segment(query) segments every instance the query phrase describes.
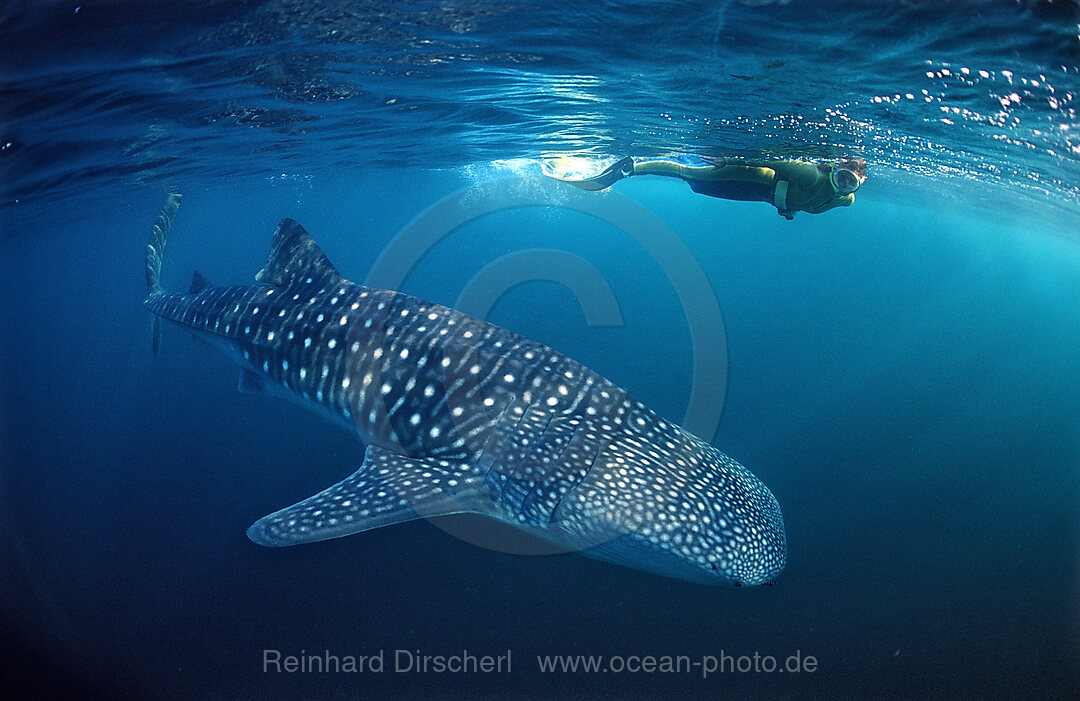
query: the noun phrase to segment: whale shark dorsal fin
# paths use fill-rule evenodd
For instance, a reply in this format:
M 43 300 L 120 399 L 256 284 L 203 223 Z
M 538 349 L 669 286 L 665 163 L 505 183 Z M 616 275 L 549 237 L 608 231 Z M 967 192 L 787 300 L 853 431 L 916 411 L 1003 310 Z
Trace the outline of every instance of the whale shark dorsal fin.
M 212 283 L 202 274 L 197 270 L 193 272 L 192 282 L 189 287 L 189 294 L 194 294 L 206 289 L 213 287 Z
M 481 509 L 476 492 L 483 487 L 483 478 L 480 469 L 467 464 L 431 458 L 413 458 L 374 446 L 369 446 L 360 469 L 347 478 L 305 500 L 263 517 L 248 529 L 247 534 L 252 541 L 263 546 L 279 547 L 326 540 L 420 518 L 463 513 L 474 513 Z
M 275 285 L 289 285 L 293 283 L 321 284 L 328 280 L 337 282 L 341 277 L 337 270 L 302 226 L 292 219 L 286 218 L 279 223 L 272 240 L 271 247 L 266 265 L 256 276 L 256 280 L 263 283 Z

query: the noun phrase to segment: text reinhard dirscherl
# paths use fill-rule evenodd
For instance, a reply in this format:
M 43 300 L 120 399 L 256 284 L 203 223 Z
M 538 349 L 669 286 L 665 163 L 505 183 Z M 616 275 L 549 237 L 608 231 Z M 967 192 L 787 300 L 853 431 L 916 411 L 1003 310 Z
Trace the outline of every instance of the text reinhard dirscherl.
M 309 653 L 301 649 L 298 654 L 285 654 L 275 649 L 263 649 L 262 667 L 263 673 L 361 673 L 372 674 L 395 673 L 441 674 L 512 673 L 512 651 L 507 649 L 504 654 L 475 654 L 465 650 L 451 654 L 426 654 L 420 650 L 398 649 L 390 651 L 382 650 L 366 655 L 336 655 L 325 649 L 322 653 Z M 799 651 L 785 657 L 759 654 L 735 656 L 722 651 L 717 655 L 703 655 L 696 657 L 684 655 L 548 655 L 535 657 L 540 673 L 585 674 L 659 673 L 698 674 L 703 678 L 719 673 L 814 673 L 818 668 L 817 658 Z
M 511 673 L 511 650 L 499 655 L 477 655 L 465 650 L 459 653 L 430 655 L 418 650 L 396 649 L 392 651 L 381 650 L 369 655 L 334 655 L 328 649 L 319 654 L 312 654 L 302 650 L 297 654 L 286 654 L 274 649 L 263 649 L 263 672 L 286 673 L 364 673 L 379 674 L 387 672 L 398 673 Z

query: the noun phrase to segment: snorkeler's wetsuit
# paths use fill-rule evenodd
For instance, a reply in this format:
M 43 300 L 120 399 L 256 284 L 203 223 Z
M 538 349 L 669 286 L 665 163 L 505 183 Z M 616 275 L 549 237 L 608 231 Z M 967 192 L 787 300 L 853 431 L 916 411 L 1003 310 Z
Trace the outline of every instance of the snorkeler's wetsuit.
M 735 200 L 768 202 L 776 207 L 779 213 L 790 219 L 796 211 L 820 213 L 838 206 L 850 206 L 854 201 L 854 193 L 839 196 L 831 182 L 827 166 L 803 161 L 779 160 L 751 164 L 731 159 L 711 163 L 696 156 L 635 160 L 633 175 L 651 174 L 677 177 L 686 181 L 694 192 L 713 197 Z

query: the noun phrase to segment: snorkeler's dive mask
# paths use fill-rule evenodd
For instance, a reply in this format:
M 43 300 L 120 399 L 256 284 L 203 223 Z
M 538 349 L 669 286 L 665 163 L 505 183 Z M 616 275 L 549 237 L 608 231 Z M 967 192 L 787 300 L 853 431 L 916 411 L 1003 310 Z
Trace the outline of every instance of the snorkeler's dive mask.
M 852 170 L 832 164 L 830 168 L 830 182 L 838 194 L 843 195 L 848 195 L 858 190 L 862 182 L 858 175 Z

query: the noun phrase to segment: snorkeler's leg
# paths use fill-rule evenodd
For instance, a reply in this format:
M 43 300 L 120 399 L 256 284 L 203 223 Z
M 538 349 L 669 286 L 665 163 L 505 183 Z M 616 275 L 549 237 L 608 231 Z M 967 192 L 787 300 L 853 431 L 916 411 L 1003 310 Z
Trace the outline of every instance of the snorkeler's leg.
M 676 177 L 689 181 L 696 180 L 711 179 L 715 166 L 695 156 L 677 156 L 675 157 L 638 159 L 634 159 L 634 175 L 656 175 Z

